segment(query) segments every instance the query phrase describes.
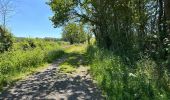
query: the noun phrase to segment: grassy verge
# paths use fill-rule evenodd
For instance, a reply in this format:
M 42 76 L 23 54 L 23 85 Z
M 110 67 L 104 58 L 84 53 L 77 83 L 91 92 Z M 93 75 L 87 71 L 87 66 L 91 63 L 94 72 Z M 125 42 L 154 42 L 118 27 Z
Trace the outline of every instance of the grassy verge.
M 157 66 L 155 62 L 148 58 L 144 58 L 139 60 L 135 63 L 133 67 L 126 64 L 125 63 L 121 58 L 110 51 L 98 49 L 97 47 L 91 46 L 87 49 L 88 59 L 89 60 L 91 69 L 90 70 L 93 77 L 97 82 L 100 87 L 101 87 L 104 94 L 107 95 L 107 99 L 112 100 L 169 100 L 170 98 L 170 80 L 168 71 L 166 69 L 163 73 L 163 78 L 159 79 L 158 75 Z
M 62 50 L 61 46 L 56 43 L 47 43 L 46 45 L 42 46 L 38 46 L 35 48 L 30 48 L 26 50 L 22 50 L 18 49 L 9 51 L 2 54 L 0 54 L 0 90 L 2 90 L 4 86 L 10 85 L 17 80 L 23 78 L 29 74 L 30 74 L 37 71 L 42 69 L 43 68 L 49 63 L 50 63 L 56 59 L 64 55 L 64 51 Z M 19 45 L 18 47 L 20 47 Z

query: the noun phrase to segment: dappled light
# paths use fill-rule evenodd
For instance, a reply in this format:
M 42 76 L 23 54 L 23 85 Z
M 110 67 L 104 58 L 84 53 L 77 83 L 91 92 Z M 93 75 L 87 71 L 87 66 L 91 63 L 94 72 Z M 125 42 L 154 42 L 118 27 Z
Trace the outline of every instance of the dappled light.
M 21 0 L 22 2 L 15 0 L 0 0 L 0 100 L 62 100 L 170 100 L 170 0 Z M 21 7 L 21 11 L 15 10 L 15 4 L 17 9 Z M 14 12 L 17 12 L 15 16 Z
M 0 99 L 42 99 L 46 98 L 47 99 L 56 99 L 60 100 L 65 99 L 70 100 L 81 99 L 92 100 L 96 99 L 98 100 L 102 100 L 102 95 L 101 97 L 100 92 L 97 88 L 90 77 L 88 77 L 87 73 L 83 76 L 75 75 L 77 76 L 70 77 L 65 74 L 62 74 L 57 71 L 59 65 L 64 59 L 64 58 L 56 61 L 56 63 L 52 64 L 48 69 L 42 72 L 39 72 L 34 74 L 27 79 L 26 80 L 22 80 L 16 83 L 14 87 L 11 88 L 13 89 L 6 90 L 1 94 L 0 95 Z M 74 54 L 69 54 L 72 55 L 74 57 L 78 57 Z M 75 65 L 72 63 L 71 63 L 71 64 Z

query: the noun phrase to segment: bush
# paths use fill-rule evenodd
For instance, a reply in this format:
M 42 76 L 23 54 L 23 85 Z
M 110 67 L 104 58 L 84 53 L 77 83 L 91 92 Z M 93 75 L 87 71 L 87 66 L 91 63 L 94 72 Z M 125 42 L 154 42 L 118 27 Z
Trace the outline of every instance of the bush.
M 49 52 L 48 53 L 45 58 L 47 62 L 51 62 L 57 58 L 58 58 L 64 55 L 64 51 L 62 50 L 56 50 L 58 51 L 54 50 Z
M 151 99 L 156 100 L 154 99 L 161 100 L 166 100 L 170 99 L 170 89 L 169 84 L 170 86 L 170 79 L 169 77 L 166 68 L 163 75 L 163 79 L 161 81 L 158 77 L 157 64 L 152 60 L 148 58 L 143 58 L 137 61 L 133 68 L 122 61 L 125 61 L 120 58 L 122 57 L 117 56 L 111 51 L 99 49 L 97 47 L 91 46 L 87 49 L 88 58 L 90 63 L 91 69 L 91 73 L 94 78 L 103 91 L 103 92 L 107 97 L 107 99 L 112 100 L 132 100 L 136 99 L 149 100 Z M 164 84 L 159 84 L 162 83 Z
M 46 42 L 41 44 L 41 42 L 39 41 L 34 41 L 35 46 L 36 45 L 33 49 L 30 45 L 27 49 L 25 49 L 22 47 L 22 43 L 15 43 L 13 50 L 0 54 L 0 88 L 7 82 L 8 84 L 11 80 L 12 81 L 11 77 L 14 77 L 21 73 L 29 72 L 31 68 L 36 68 L 46 63 L 50 63 L 54 60 L 62 56 L 64 53 L 61 49 L 61 47 L 57 44 L 59 43 L 51 42 Z M 7 79 L 8 77 L 8 81 Z
M 11 33 L 10 34 L 9 30 L 5 29 L 1 26 L 0 27 L 0 51 L 1 53 L 7 51 L 12 47 L 13 43 L 13 37 Z

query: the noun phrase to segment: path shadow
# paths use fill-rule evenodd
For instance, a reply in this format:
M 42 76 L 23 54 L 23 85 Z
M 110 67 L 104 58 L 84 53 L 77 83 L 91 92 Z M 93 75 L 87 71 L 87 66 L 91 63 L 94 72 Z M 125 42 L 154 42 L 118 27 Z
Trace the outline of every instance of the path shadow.
M 87 57 L 85 53 L 80 53 L 74 52 L 72 53 L 65 53 L 66 56 L 67 54 L 67 59 L 65 61 L 66 64 L 70 65 L 75 68 L 77 68 L 81 66 L 81 65 L 86 66 L 88 66 L 89 62 L 88 63 Z
M 57 65 L 58 66 L 60 61 L 57 61 L 57 63 L 52 64 L 46 71 L 42 72 L 35 73 L 35 74 L 31 76 L 26 80 L 22 80 L 18 82 L 12 87 L 9 88 L 11 89 L 7 89 L 2 93 L 0 95 L 0 100 L 22 100 L 20 99 L 29 100 L 35 99 L 56 100 L 102 100 L 104 99 L 101 94 L 101 92 L 97 88 L 95 84 L 93 84 L 92 80 L 89 78 L 84 78 L 80 76 L 72 77 L 70 77 L 65 74 L 61 74 L 56 71 L 58 69 Z M 77 63 L 73 63 L 71 64 L 75 64 Z M 79 56 L 78 54 L 77 57 Z

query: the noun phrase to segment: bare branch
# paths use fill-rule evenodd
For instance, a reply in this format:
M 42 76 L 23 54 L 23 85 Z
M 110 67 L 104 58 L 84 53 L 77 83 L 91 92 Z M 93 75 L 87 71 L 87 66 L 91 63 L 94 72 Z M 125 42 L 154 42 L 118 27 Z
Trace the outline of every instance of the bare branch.
M 6 26 L 7 21 L 11 15 L 14 11 L 14 7 L 13 2 L 15 0 L 0 0 L 0 16 L 2 23 L 1 23 L 3 26 L 5 30 Z

